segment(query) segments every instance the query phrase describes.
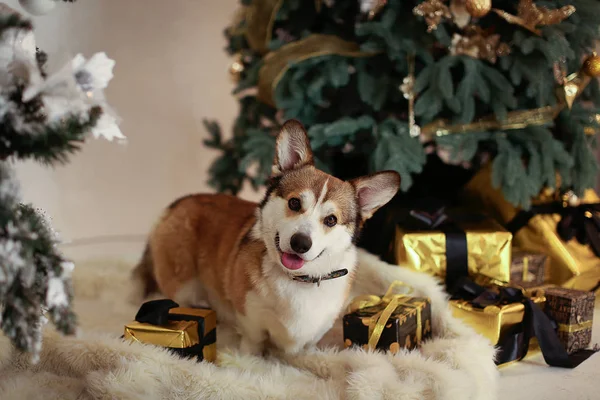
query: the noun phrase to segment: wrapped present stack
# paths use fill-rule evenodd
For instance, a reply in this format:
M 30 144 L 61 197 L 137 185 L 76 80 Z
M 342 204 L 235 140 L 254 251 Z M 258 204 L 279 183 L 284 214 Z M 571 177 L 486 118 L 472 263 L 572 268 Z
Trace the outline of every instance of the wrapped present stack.
M 582 198 L 577 198 L 572 192 L 562 193 L 541 193 L 532 203 L 531 210 L 520 210 L 505 200 L 501 192 L 492 186 L 490 168 L 485 168 L 476 175 L 465 188 L 463 201 L 471 208 L 479 210 L 493 217 L 513 234 L 513 244 L 523 250 L 545 254 L 549 257 L 546 282 L 564 287 L 583 290 L 590 290 L 596 287 L 600 281 L 600 197 L 592 190 L 587 190 Z
M 496 362 L 499 365 L 506 365 L 523 359 L 527 356 L 541 352 L 546 362 L 553 367 L 574 368 L 595 352 L 588 349 L 591 339 L 595 296 L 593 293 L 547 285 L 542 288 L 525 290 L 520 288 L 501 286 L 483 287 L 465 278 L 455 294 L 455 298 L 449 302 L 453 315 L 467 323 L 499 349 Z
M 549 366 L 573 368 L 592 354 L 590 348 L 595 292 L 600 286 L 600 200 L 594 192 L 588 191 L 583 199 L 575 201 L 572 194 L 560 197 L 539 196 L 531 210 L 525 211 L 511 206 L 498 190 L 492 188 L 489 169 L 483 169 L 467 186 L 458 207 L 440 207 L 440 202 L 433 202 L 437 207 L 423 207 L 430 202 L 423 201 L 420 208 L 406 209 L 396 208 L 387 219 L 393 230 L 386 226 L 384 232 L 393 232 L 390 249 L 394 263 L 440 278 L 451 296 L 450 306 L 454 315 L 464 321 L 499 348 L 498 365 L 504 365 L 541 352 Z
M 352 301 L 347 314 L 343 318 L 344 343 L 346 347 L 360 347 L 364 349 L 390 351 L 395 354 L 401 349 L 410 350 L 416 348 L 425 340 L 431 337 L 432 333 L 431 318 L 431 307 L 429 299 L 411 296 L 412 289 L 400 282 L 394 282 L 383 297 L 372 295 L 359 296 Z M 397 293 L 399 289 L 408 289 L 401 293 Z
M 124 339 L 141 343 L 154 345 L 166 348 L 172 352 L 186 358 L 192 358 L 202 361 L 214 362 L 216 358 L 216 315 L 214 311 L 209 309 L 183 308 L 171 300 L 165 299 L 149 301 L 141 306 L 133 322 L 125 325 Z

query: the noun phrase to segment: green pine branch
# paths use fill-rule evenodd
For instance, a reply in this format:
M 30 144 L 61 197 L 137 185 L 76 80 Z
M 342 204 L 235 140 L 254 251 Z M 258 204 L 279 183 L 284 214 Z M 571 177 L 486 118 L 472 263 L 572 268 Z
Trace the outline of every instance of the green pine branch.
M 408 134 L 408 102 L 399 89 L 409 71 L 408 58 L 414 58 L 417 125 L 423 126 L 432 121 L 444 120 L 450 123 L 468 123 L 491 115 L 503 122 L 512 110 L 529 110 L 557 103 L 557 83 L 554 74 L 555 64 L 560 61 L 567 75 L 579 71 L 583 59 L 591 53 L 600 37 L 600 3 L 594 0 L 554 0 L 536 3 L 552 9 L 571 4 L 578 10 L 559 24 L 540 27 L 539 36 L 522 27 L 508 23 L 493 12 L 472 22 L 500 36 L 500 41 L 510 46 L 511 54 L 500 56 L 496 63 L 451 52 L 453 38 L 465 33 L 449 20 L 442 20 L 435 31 L 428 32 L 425 20 L 412 14 L 417 1 L 388 0 L 380 13 L 372 19 L 360 11 L 360 2 L 322 2 L 321 11 L 317 13 L 314 2 L 284 0 L 275 18 L 269 48 L 273 51 L 314 34 L 334 35 L 356 44 L 370 56 L 354 57 L 335 55 L 304 56 L 289 64 L 273 89 L 274 107 L 261 102 L 246 89 L 258 86 L 260 70 L 267 55 L 256 52 L 244 37 L 245 20 L 227 31 L 228 53 L 241 55 L 245 66 L 234 93 L 247 93 L 240 100 L 240 112 L 234 127 L 233 137 L 225 142 L 212 140 L 207 145 L 221 152 L 210 171 L 212 186 L 235 194 L 247 180 L 257 188 L 268 171 L 273 135 L 286 118 L 299 119 L 308 129 L 319 167 L 341 173 L 335 164 L 345 158 L 364 163 L 369 172 L 391 167 L 402 174 L 402 190 L 409 190 L 422 171 L 426 162 L 424 146 L 432 146 L 449 154 L 452 164 L 478 167 L 485 158 L 493 158 L 494 182 L 513 205 L 528 207 L 533 196 L 545 186 L 554 186 L 556 171 L 561 175 L 563 187 L 580 191 L 593 185 L 597 166 L 592 154 L 597 142 L 583 133 L 593 122 L 589 117 L 600 103 L 600 84 L 594 79 L 583 92 L 571 110 L 565 110 L 556 121 L 545 125 L 514 130 L 462 133 L 434 138 L 433 143 L 423 143 Z M 516 15 L 518 1 L 494 0 L 494 7 Z M 514 174 L 525 178 L 516 182 Z

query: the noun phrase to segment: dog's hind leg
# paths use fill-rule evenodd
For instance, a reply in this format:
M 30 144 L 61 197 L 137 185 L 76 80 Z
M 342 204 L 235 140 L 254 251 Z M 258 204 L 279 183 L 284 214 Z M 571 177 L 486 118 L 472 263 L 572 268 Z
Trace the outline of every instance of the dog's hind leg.
M 181 286 L 174 296 L 173 300 L 183 307 L 210 308 L 207 292 L 199 280 L 195 278 L 193 278 Z

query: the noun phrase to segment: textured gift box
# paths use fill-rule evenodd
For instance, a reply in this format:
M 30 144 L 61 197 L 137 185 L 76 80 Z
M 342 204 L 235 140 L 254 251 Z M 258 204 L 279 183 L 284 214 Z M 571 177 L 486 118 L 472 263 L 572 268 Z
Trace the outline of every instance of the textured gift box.
M 394 309 L 381 331 L 381 335 L 374 348 L 395 353 L 402 348 L 409 350 L 418 347 L 423 340 L 431 337 L 431 307 L 429 299 L 412 297 L 406 299 Z M 378 321 L 388 304 L 382 303 L 375 306 L 365 307 L 349 313 L 344 316 L 343 323 L 344 342 L 346 347 L 357 346 L 367 349 L 371 336 L 375 330 Z
M 514 245 L 525 250 L 545 253 L 550 257 L 547 274 L 548 281 L 566 287 L 584 290 L 590 290 L 600 281 L 600 258 L 596 256 L 588 245 L 581 244 L 576 240 L 565 241 L 560 238 L 557 232 L 557 225 L 561 218 L 558 214 L 535 215 L 526 226 L 516 231 L 513 240 Z M 490 168 L 484 168 L 466 185 L 464 193 L 464 201 L 475 209 L 484 210 L 503 224 L 507 224 L 515 218 L 520 210 L 505 200 L 501 192 L 492 186 Z M 588 190 L 582 199 L 582 203 L 598 203 L 600 199 L 593 190 Z M 539 196 L 535 203 L 542 203 L 551 201 L 549 197 Z
M 466 221 L 459 221 L 464 215 L 458 214 L 456 225 L 466 235 L 466 258 L 469 275 L 476 279 L 478 275 L 494 282 L 508 283 L 510 279 L 511 253 L 512 234 L 508 232 L 501 226 L 491 219 L 466 215 Z M 396 227 L 395 246 L 396 261 L 398 265 L 407 266 L 418 271 L 442 277 L 446 276 L 449 262 L 448 251 L 447 233 L 443 229 L 423 230 L 406 229 L 404 224 L 400 224 Z M 455 229 L 450 235 L 457 235 Z
M 587 348 L 591 341 L 595 297 L 594 293 L 564 288 L 556 287 L 545 289 L 546 302 L 545 313 L 558 324 L 558 335 L 565 348 L 569 354 L 573 353 L 579 350 Z
M 126 325 L 124 338 L 146 344 L 151 344 L 167 348 L 181 356 L 190 357 L 196 357 L 200 361 L 204 360 L 212 362 L 216 360 L 216 315 L 214 311 L 207 309 L 183 308 L 177 307 L 169 309 L 168 316 L 168 321 L 159 325 L 134 321 Z
M 527 288 L 538 286 L 544 284 L 545 278 L 546 265 L 549 257 L 543 253 L 527 251 L 513 248 L 511 266 L 510 284 L 513 286 L 517 286 Z

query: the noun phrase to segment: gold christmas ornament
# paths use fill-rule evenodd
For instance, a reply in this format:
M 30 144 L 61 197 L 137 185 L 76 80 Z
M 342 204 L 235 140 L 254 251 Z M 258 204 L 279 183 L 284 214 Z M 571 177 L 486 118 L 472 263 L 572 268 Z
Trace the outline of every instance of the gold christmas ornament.
M 420 126 L 416 124 L 414 108 L 414 103 L 416 95 L 414 90 L 415 78 L 414 72 L 415 64 L 415 59 L 414 55 L 409 55 L 408 58 L 409 74 L 403 79 L 403 83 L 400 87 L 401 92 L 402 91 L 404 98 L 408 100 L 409 104 L 409 133 L 411 137 L 419 137 L 421 132 Z
M 573 104 L 575 100 L 578 95 L 579 90 L 579 86 L 574 82 L 566 82 L 563 86 L 564 93 L 566 104 L 569 109 L 571 109 Z
M 243 63 L 242 56 L 241 54 L 237 54 L 233 57 L 235 58 L 233 62 L 231 64 L 229 68 L 229 74 L 232 81 L 236 83 L 240 81 L 242 72 L 244 71 L 245 67 Z
M 491 0 L 465 0 L 465 7 L 467 11 L 472 17 L 476 18 L 480 18 L 486 16 L 490 12 L 492 7 Z
M 471 16 L 467 10 L 465 4 L 465 0 L 451 0 L 449 8 L 452 14 L 453 19 L 455 24 L 461 29 L 467 26 L 470 22 Z
M 586 126 L 584 129 L 584 133 L 587 135 L 591 136 L 595 136 L 599 132 L 600 128 L 600 114 L 596 114 L 590 121 L 591 126 Z
M 518 25 L 526 29 L 539 36 L 541 35 L 541 31 L 536 27 L 558 24 L 573 14 L 576 10 L 573 5 L 564 6 L 559 9 L 555 9 L 551 10 L 545 7 L 539 7 L 534 4 L 533 0 L 520 0 L 517 10 L 517 16 L 513 15 L 503 10 L 493 9 L 493 11 L 508 22 L 512 24 Z
M 443 19 L 451 19 L 452 15 L 448 7 L 440 0 L 427 0 L 417 5 L 413 10 L 413 14 L 424 18 L 428 26 L 427 32 L 431 32 L 436 29 Z
M 466 55 L 478 59 L 484 59 L 493 64 L 497 61 L 497 57 L 504 56 L 510 54 L 510 47 L 505 43 L 500 42 L 500 35 L 496 34 L 491 34 L 487 31 L 477 26 L 469 26 L 464 30 L 466 34 L 454 34 L 450 48 L 451 55 Z
M 376 0 L 374 1 L 367 2 L 365 3 L 370 3 L 370 8 L 368 12 L 368 19 L 371 20 L 380 13 L 387 3 L 387 0 Z
M 594 52 L 592 55 L 585 60 L 583 68 L 584 68 L 584 72 L 588 75 L 592 77 L 600 77 L 600 56 L 598 55 Z

